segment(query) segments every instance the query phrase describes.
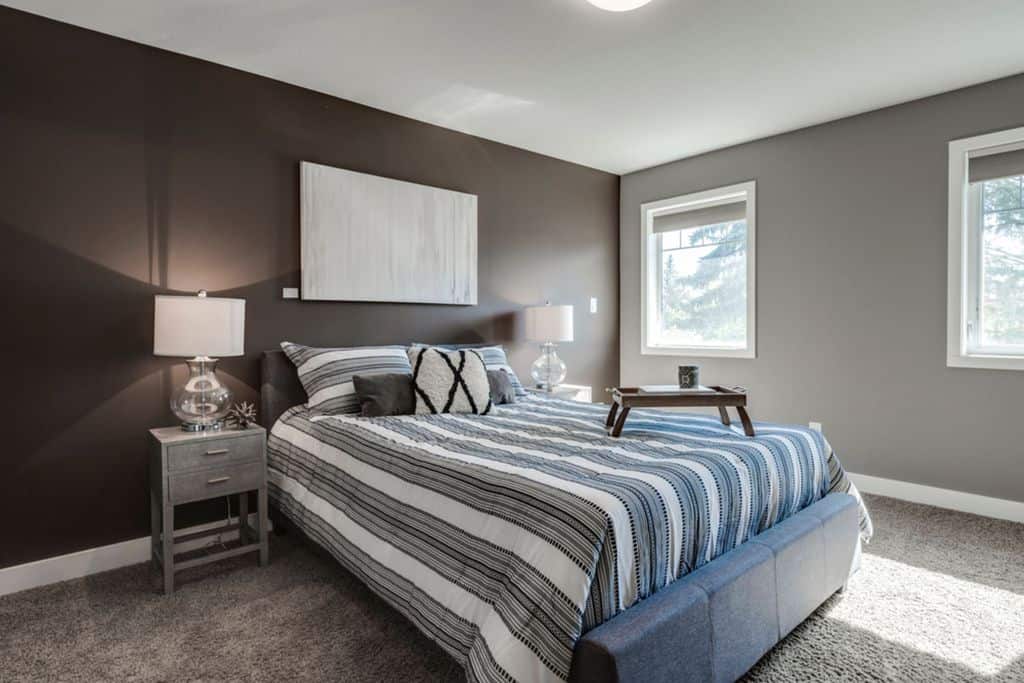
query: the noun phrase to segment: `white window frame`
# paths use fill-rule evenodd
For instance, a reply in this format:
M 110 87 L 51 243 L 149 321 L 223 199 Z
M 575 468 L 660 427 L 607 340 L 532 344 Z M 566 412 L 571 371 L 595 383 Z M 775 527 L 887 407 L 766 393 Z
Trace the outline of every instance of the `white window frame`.
M 980 258 L 978 222 L 969 220 L 969 215 L 981 212 L 979 192 L 970 190 L 968 167 L 970 159 L 1024 148 L 1024 127 L 951 141 L 949 145 L 947 305 L 947 367 L 1013 370 L 1024 370 L 1024 354 L 1008 354 L 993 350 L 972 348 L 968 324 L 977 318 L 971 307 L 977 307 L 978 295 L 977 289 Z
M 753 359 L 756 355 L 756 180 L 641 204 L 641 355 L 744 358 Z M 746 201 L 747 307 L 747 324 L 745 346 L 738 348 L 707 346 L 672 346 L 651 344 L 649 338 L 650 324 L 657 314 L 656 305 L 660 290 L 658 275 L 660 268 L 654 231 L 654 217 L 736 202 L 739 197 Z

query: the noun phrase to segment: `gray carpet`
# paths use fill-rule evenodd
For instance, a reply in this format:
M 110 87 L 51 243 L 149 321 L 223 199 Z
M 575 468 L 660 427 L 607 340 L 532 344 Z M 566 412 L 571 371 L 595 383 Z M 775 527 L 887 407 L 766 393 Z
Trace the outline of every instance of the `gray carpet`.
M 273 538 L 272 565 L 262 570 L 243 559 L 187 572 L 177 593 L 167 598 L 156 593 L 158 577 L 145 564 L 0 598 L 0 681 L 208 680 L 462 681 L 461 671 L 448 657 L 325 555 L 288 536 Z M 1024 526 L 876 497 L 868 497 L 877 535 L 847 593 L 830 600 L 751 671 L 747 681 L 1024 681 Z

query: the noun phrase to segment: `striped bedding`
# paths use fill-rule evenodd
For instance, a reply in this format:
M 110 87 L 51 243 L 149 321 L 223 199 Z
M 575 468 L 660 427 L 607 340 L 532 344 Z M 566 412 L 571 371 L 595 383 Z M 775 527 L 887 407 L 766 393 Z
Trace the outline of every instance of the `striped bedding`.
M 706 415 L 634 410 L 621 439 L 606 438 L 603 425 L 606 408 L 531 395 L 515 405 L 496 406 L 491 415 L 426 415 L 372 418 L 342 416 L 312 417 L 304 407 L 290 408 L 274 426 L 269 442 L 270 495 L 292 521 L 459 661 L 472 681 L 554 681 L 567 679 L 574 645 L 581 634 L 836 489 L 856 494 L 822 435 L 804 428 L 759 424 L 756 438 L 749 438 Z M 870 520 L 863 511 L 862 534 L 870 537 Z

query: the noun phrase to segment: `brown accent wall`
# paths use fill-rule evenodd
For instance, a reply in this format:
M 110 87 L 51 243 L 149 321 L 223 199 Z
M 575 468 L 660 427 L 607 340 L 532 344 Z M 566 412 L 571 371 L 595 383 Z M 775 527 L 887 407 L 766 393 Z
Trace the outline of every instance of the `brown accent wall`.
M 596 395 L 618 379 L 618 177 L 383 112 L 256 76 L 0 7 L 0 269 L 4 321 L 2 402 L 6 431 L 0 453 L 0 567 L 147 535 L 146 429 L 173 423 L 166 401 L 183 368 L 151 354 L 153 293 L 202 289 L 247 299 L 246 357 L 224 360 L 222 367 L 239 399 L 256 399 L 259 353 L 285 339 L 320 345 L 493 340 L 508 343 L 516 370 L 525 374 L 537 350 L 519 340 L 521 306 L 546 300 L 576 304 L 577 341 L 562 348 L 572 382 L 592 384 Z M 299 285 L 298 164 L 301 159 L 479 195 L 479 306 L 287 302 L 280 288 Z M 182 511 L 180 526 L 223 514 L 224 506 L 199 505 Z M 588 297 L 599 297 L 599 314 L 587 314 Z

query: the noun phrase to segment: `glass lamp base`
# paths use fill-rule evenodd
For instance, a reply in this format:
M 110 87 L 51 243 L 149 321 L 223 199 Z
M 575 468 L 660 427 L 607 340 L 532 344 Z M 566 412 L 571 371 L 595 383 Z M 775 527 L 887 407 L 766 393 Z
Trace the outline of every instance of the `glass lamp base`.
M 557 356 L 555 344 L 550 343 L 542 345 L 543 353 L 531 366 L 531 375 L 537 387 L 551 391 L 565 379 L 567 371 L 566 364 Z
M 197 357 L 186 361 L 189 368 L 189 376 L 185 384 L 176 391 L 171 399 L 170 406 L 172 411 L 181 422 L 183 431 L 194 432 L 220 429 L 225 418 L 230 409 L 233 396 L 231 391 L 221 383 L 216 374 L 217 360 L 205 357 Z

